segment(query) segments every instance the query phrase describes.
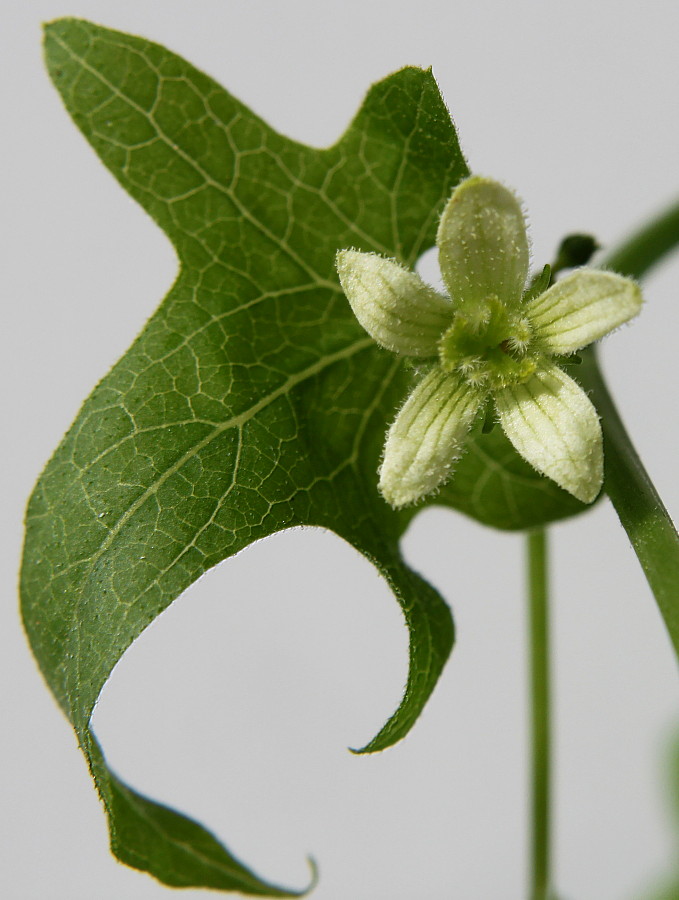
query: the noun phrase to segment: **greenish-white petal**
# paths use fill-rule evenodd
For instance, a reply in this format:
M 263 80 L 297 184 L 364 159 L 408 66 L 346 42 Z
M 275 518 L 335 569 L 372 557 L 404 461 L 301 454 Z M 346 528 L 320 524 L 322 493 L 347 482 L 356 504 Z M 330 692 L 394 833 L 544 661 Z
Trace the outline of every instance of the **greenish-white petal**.
M 495 394 L 495 401 L 501 424 L 508 438 L 522 457 L 538 470 L 580 500 L 587 503 L 594 500 L 601 488 L 603 477 L 603 452 L 601 428 L 596 410 L 583 390 L 555 364 L 545 361 L 527 382 L 502 389 Z
M 486 393 L 470 388 L 459 376 L 446 373 L 437 365 L 414 389 L 399 412 L 387 435 L 380 475 L 379 488 L 388 503 L 397 508 L 416 501 L 432 492 L 447 479 L 461 453 L 464 441 Z
M 342 250 L 337 253 L 336 265 L 342 287 L 359 322 L 376 342 L 387 349 L 400 354 L 417 357 L 428 357 L 437 355 L 437 343 L 442 333 L 450 324 L 453 313 L 450 301 L 425 283 L 416 273 L 407 269 L 395 261 L 374 254 L 351 250 Z
M 642 296 L 639 286 L 631 279 L 609 272 L 581 268 L 559 281 L 542 294 L 525 304 L 525 311 L 545 352 L 552 354 L 570 353 L 583 347 L 600 338 L 637 315 L 642 305 Z
M 439 226 L 436 242 L 438 246 L 441 273 L 455 307 L 472 308 L 494 294 L 506 304 L 518 303 L 525 287 L 529 265 L 529 246 L 524 216 L 519 202 L 513 193 L 497 182 L 477 176 L 473 176 L 460 183 L 453 193 L 443 213 Z

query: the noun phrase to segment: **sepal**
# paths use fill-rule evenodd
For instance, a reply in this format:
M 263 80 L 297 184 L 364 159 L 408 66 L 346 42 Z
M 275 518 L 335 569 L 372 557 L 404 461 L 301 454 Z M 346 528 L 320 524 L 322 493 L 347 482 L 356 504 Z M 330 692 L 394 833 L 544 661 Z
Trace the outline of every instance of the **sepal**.
M 566 354 L 582 348 L 605 335 L 637 315 L 643 305 L 640 287 L 631 279 L 609 272 L 581 268 L 559 281 L 542 294 L 528 302 L 525 307 L 526 315 L 530 318 L 543 351 L 550 354 Z
M 414 389 L 399 412 L 387 435 L 380 475 L 379 488 L 387 502 L 397 509 L 416 501 L 438 488 L 450 475 L 461 452 L 464 441 L 485 395 L 472 389 L 457 375 L 446 373 L 436 365 Z
M 513 193 L 497 182 L 476 175 L 464 181 L 455 189 L 442 214 L 436 239 L 442 276 L 455 307 L 474 307 L 485 302 L 489 296 L 495 296 L 508 305 L 515 305 L 525 289 L 529 265 L 529 245 L 524 216 L 519 202 Z
M 603 479 L 603 449 L 601 428 L 595 408 L 580 386 L 557 366 L 546 361 L 526 383 L 509 386 L 495 394 L 496 406 L 503 430 L 519 454 L 537 470 L 551 479 L 582 502 L 591 503 L 600 491 Z
M 402 355 L 426 358 L 437 354 L 437 343 L 442 331 L 448 327 L 452 319 L 452 306 L 448 300 L 428 285 L 414 272 L 408 270 L 395 261 L 374 254 L 351 250 L 342 250 L 337 253 L 336 264 L 342 288 L 359 322 L 380 346 Z

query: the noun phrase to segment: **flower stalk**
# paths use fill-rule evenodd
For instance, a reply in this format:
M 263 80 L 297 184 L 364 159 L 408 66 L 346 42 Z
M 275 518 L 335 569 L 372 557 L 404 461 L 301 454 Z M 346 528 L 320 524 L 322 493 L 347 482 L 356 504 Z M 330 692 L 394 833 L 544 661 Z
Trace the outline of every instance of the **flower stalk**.
M 531 900 L 549 900 L 550 889 L 551 833 L 551 687 L 548 588 L 547 534 L 544 528 L 527 534 L 527 568 L 529 644 L 529 673 L 531 704 L 530 734 L 531 738 Z

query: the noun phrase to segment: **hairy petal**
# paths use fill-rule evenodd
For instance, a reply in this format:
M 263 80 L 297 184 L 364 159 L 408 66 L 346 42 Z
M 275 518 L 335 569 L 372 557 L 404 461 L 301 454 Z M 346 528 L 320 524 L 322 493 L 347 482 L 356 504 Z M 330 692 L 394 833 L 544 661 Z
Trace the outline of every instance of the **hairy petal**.
M 436 240 L 439 250 L 439 259 L 442 276 L 455 306 L 474 308 L 493 294 L 507 304 L 518 303 L 526 283 L 529 264 L 529 247 L 524 216 L 519 202 L 513 193 L 500 184 L 490 179 L 474 176 L 460 183 L 453 193 L 442 215 Z
M 342 287 L 357 319 L 374 340 L 384 348 L 403 355 L 419 357 L 436 356 L 437 342 L 441 334 L 450 324 L 453 313 L 450 301 L 422 281 L 418 275 L 394 261 L 375 254 L 343 249 L 337 253 L 336 265 Z
M 399 412 L 387 435 L 380 475 L 379 487 L 387 502 L 397 508 L 416 501 L 433 491 L 449 477 L 461 452 L 464 441 L 486 393 L 472 389 L 456 375 L 446 373 L 437 365 L 414 389 Z
M 580 269 L 561 280 L 546 291 L 526 304 L 525 311 L 545 352 L 555 354 L 569 353 L 579 349 L 602 337 L 638 314 L 642 305 L 642 297 L 640 287 L 630 279 L 611 272 L 585 269 Z
M 502 389 L 495 394 L 495 401 L 501 424 L 507 436 L 518 452 L 532 465 L 582 502 L 588 503 L 594 500 L 601 488 L 603 477 L 603 459 L 602 434 L 596 410 L 583 390 L 557 366 L 550 362 L 542 364 L 528 382 Z

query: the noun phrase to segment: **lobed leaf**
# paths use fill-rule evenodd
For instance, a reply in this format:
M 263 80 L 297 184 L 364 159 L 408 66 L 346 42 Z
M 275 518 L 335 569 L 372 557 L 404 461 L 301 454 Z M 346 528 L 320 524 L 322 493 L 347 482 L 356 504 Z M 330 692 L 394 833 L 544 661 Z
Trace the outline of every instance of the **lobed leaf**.
M 208 77 L 161 46 L 76 19 L 61 19 L 46 26 L 45 47 L 48 70 L 71 116 L 111 173 L 164 230 L 179 256 L 175 285 L 130 348 L 92 393 L 41 476 L 29 502 L 21 583 L 23 617 L 28 637 L 49 686 L 75 728 L 107 811 L 113 850 L 120 859 L 170 884 L 284 896 L 295 896 L 253 874 L 195 822 L 132 791 L 109 771 L 88 724 L 102 685 L 125 650 L 152 620 L 205 571 L 259 538 L 296 525 L 313 524 L 333 530 L 370 559 L 387 580 L 402 608 L 410 636 L 410 671 L 402 703 L 364 751 L 383 749 L 406 735 L 432 691 L 453 643 L 451 612 L 436 591 L 403 563 L 398 542 L 414 511 L 396 513 L 378 496 L 376 474 L 385 430 L 406 390 L 410 373 L 366 336 L 340 290 L 333 263 L 338 249 L 351 247 L 380 253 L 410 265 L 433 243 L 439 215 L 455 184 L 468 174 L 455 131 L 430 72 L 407 67 L 374 86 L 344 136 L 330 149 L 308 148 L 278 134 Z M 523 528 L 579 511 L 580 505 L 523 464 L 497 430 L 477 435 L 453 482 L 436 500 L 500 528 Z

